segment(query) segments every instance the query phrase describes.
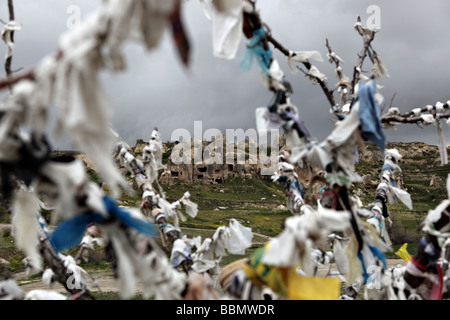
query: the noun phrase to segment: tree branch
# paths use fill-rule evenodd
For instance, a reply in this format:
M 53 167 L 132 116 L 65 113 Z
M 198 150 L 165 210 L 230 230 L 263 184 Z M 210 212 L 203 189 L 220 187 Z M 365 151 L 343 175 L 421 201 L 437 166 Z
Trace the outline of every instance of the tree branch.
M 319 78 L 315 78 L 322 89 L 332 107 L 336 106 L 336 102 L 332 92 L 328 87 L 327 83 Z M 287 49 L 272 36 L 273 35 L 267 35 L 267 40 L 277 49 L 287 57 L 290 57 L 290 51 Z M 309 62 L 302 62 L 302 63 L 306 68 L 309 71 L 312 67 L 311 63 Z
M 396 123 L 419 124 L 426 122 L 424 118 L 420 115 L 423 113 L 434 116 L 436 119 L 438 114 L 439 119 L 450 119 L 450 100 L 446 103 L 437 103 L 436 105 L 432 105 L 426 106 L 422 108 L 417 108 L 403 114 L 390 112 L 381 117 L 381 122 L 387 124 L 391 125 Z
M 0 90 L 7 89 L 5 88 L 10 88 L 15 84 L 23 80 L 34 80 L 34 70 L 29 70 L 19 75 L 13 76 L 9 76 L 8 78 L 0 80 Z
M 330 55 L 333 55 L 334 52 L 329 44 L 329 40 L 327 38 L 326 41 L 326 46 L 328 50 Z M 340 69 L 341 68 L 339 60 L 332 57 L 332 59 L 336 66 L 336 69 Z M 337 74 L 339 82 L 340 80 L 341 82 L 344 78 L 342 73 L 338 74 Z
M 326 46 L 328 50 L 330 63 L 334 63 L 336 67 L 335 71 L 337 79 L 338 79 L 339 83 L 338 82 L 338 87 L 340 90 L 341 98 L 341 102 L 340 100 L 341 105 L 345 105 L 346 103 L 351 102 L 352 99 L 350 95 L 351 93 L 349 80 L 343 73 L 340 63 L 341 63 L 340 59 L 335 53 L 332 49 L 329 43 L 329 39 L 326 39 Z
M 354 68 L 353 78 L 351 86 L 351 91 L 352 95 L 354 95 L 356 86 L 359 81 L 359 78 L 361 73 L 362 67 L 367 56 L 369 48 L 371 44 L 375 37 L 375 32 L 373 31 L 369 33 L 366 33 L 364 29 L 360 24 L 361 23 L 361 19 L 359 16 L 355 28 L 359 34 L 363 37 L 364 43 L 363 49 L 359 55 L 359 59 L 357 64 Z
M 7 57 L 5 61 L 5 68 L 6 74 L 8 77 L 10 76 L 12 72 L 11 69 L 12 59 L 12 55 L 8 57 Z M 14 9 L 13 0 L 8 0 L 8 6 L 9 16 L 9 20 L 12 21 L 15 19 Z M 14 44 L 14 31 L 11 31 L 11 40 Z

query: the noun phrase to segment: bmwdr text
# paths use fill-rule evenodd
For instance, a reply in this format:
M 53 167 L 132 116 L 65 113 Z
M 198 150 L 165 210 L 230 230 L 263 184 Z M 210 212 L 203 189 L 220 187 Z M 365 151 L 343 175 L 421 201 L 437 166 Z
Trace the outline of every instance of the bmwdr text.
M 224 304 L 220 305 L 220 308 L 213 307 L 189 306 L 183 303 L 183 306 L 177 307 L 176 314 L 179 315 L 198 315 L 206 317 L 211 314 L 232 315 L 267 315 L 271 314 L 274 315 L 274 305 L 245 305 L 247 304 L 239 305 L 234 305 Z

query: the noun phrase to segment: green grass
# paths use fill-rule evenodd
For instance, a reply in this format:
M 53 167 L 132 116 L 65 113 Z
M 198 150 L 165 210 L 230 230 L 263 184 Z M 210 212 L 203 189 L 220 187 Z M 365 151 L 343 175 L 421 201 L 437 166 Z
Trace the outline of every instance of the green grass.
M 11 264 L 6 268 L 9 272 L 13 273 L 19 271 L 21 271 L 25 268 L 21 261 L 26 257 L 20 250 L 15 247 L 14 238 L 10 235 L 6 235 L 2 234 L 0 238 L 0 258 L 4 259 Z
M 271 181 L 270 177 L 254 176 L 250 179 L 236 178 L 229 178 L 222 184 L 214 185 L 197 183 L 189 184 L 178 183 L 170 186 L 163 185 L 168 200 L 172 202 L 182 197 L 185 191 L 190 191 L 192 201 L 198 204 L 199 210 L 197 217 L 193 218 L 186 216 L 187 222 L 180 222 L 182 231 L 187 237 L 193 238 L 200 235 L 204 239 L 212 236 L 219 226 L 228 226 L 231 218 L 237 219 L 242 225 L 251 228 L 253 232 L 272 237 L 276 236 L 282 231 L 285 220 L 293 215 L 286 209 L 277 209 L 281 205 L 286 206 L 286 198 L 284 194 L 284 186 Z M 418 242 L 421 236 L 420 225 L 426 216 L 429 210 L 435 208 L 447 195 L 445 187 L 445 180 L 450 170 L 450 166 L 435 166 L 435 160 L 438 155 L 431 150 L 423 156 L 411 157 L 406 156 L 400 165 L 403 171 L 404 185 L 412 197 L 414 209 L 410 210 L 401 203 L 389 204 L 391 218 L 396 224 L 397 242 L 392 246 L 393 252 L 387 254 L 388 259 L 399 259 L 394 253 L 404 242 L 408 243 L 408 251 L 412 256 L 417 252 Z M 0 257 L 11 262 L 9 272 L 23 271 L 21 260 L 25 257 L 15 246 L 12 235 L 1 235 L 0 240 Z M 98 248 L 91 254 L 98 262 L 91 261 L 82 266 L 89 272 L 111 270 L 111 266 L 105 256 L 102 248 Z M 356 166 L 357 172 L 361 175 L 370 174 L 372 181 L 378 181 L 382 162 L 361 161 Z M 220 265 L 223 266 L 241 258 L 251 255 L 266 242 L 266 238 L 255 235 L 254 240 L 255 244 L 247 250 L 244 256 L 238 255 L 229 255 L 222 258 Z M 121 204 L 132 207 L 138 207 L 141 201 L 141 195 L 137 192 L 133 194 L 123 194 L 120 200 Z M 361 199 L 364 205 L 368 205 L 375 200 L 375 187 L 367 188 L 355 184 L 354 189 L 361 188 L 363 192 Z M 99 300 L 120 300 L 119 294 L 110 292 L 100 293 L 95 292 L 94 296 Z M 429 187 L 429 180 L 433 174 L 441 177 L 443 183 L 438 187 Z M 0 223 L 10 223 L 10 216 L 4 208 L 0 207 Z M 95 171 L 88 169 L 88 174 L 92 182 L 98 183 L 102 180 Z M 51 212 L 41 212 L 47 219 Z M 369 150 L 376 151 L 376 147 L 369 145 Z M 134 299 L 139 300 L 144 298 L 138 294 Z M 128 181 L 133 181 L 132 176 L 126 175 Z M 76 248 L 69 253 L 76 255 Z M 171 152 L 167 151 L 164 155 L 168 156 Z M 388 145 L 390 149 L 397 145 Z
M 119 300 L 123 300 L 118 292 L 91 292 L 92 297 L 96 300 L 113 300 L 117 301 Z M 143 295 L 139 293 L 130 299 L 126 299 L 129 300 L 147 300 L 142 296 Z
M 235 261 L 239 260 L 243 258 L 252 256 L 255 252 L 263 246 L 264 245 L 259 244 L 257 245 L 253 245 L 249 248 L 246 250 L 246 254 L 244 256 L 240 255 L 230 254 L 227 255 L 222 258 L 219 264 L 222 268 L 223 267 Z
M 0 224 L 9 224 L 11 219 L 11 215 L 8 212 L 6 208 L 2 205 L 0 205 Z
M 87 168 L 86 171 L 91 181 L 96 182 L 94 183 L 99 184 L 103 181 L 102 180 L 98 173 L 92 169 L 91 168 Z
M 179 183 L 169 187 L 163 187 L 169 201 L 174 201 L 182 197 L 185 191 L 189 191 L 191 195 L 191 200 L 198 204 L 199 210 L 197 217 L 193 218 L 188 217 L 187 221 L 180 225 L 190 228 L 199 228 L 216 230 L 216 228 L 224 225 L 228 226 L 230 219 L 234 218 L 247 227 L 251 227 L 253 231 L 259 233 L 269 236 L 275 236 L 282 230 L 285 219 L 292 214 L 287 210 L 281 210 L 276 207 L 286 204 L 286 199 L 282 190 L 282 186 L 271 182 L 268 178 L 253 177 L 252 179 L 233 178 L 229 179 L 224 183 L 219 185 L 205 185 L 200 183 L 188 184 Z

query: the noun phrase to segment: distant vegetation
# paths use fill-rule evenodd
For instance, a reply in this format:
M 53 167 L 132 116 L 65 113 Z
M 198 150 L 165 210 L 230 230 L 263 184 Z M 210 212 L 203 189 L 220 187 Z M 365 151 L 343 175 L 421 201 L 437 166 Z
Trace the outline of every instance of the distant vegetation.
M 163 186 L 169 201 L 174 201 L 182 197 L 185 191 L 189 191 L 191 195 L 191 200 L 198 204 L 199 212 L 196 218 L 187 217 L 187 221 L 181 223 L 182 232 L 191 238 L 200 235 L 204 238 L 212 236 L 217 227 L 228 224 L 230 218 L 235 218 L 243 225 L 252 228 L 253 232 L 271 237 L 278 235 L 283 229 L 285 219 L 292 215 L 287 208 L 283 185 L 272 182 L 271 177 L 254 175 L 250 178 L 230 178 L 221 184 L 176 184 Z M 417 249 L 417 244 L 421 236 L 420 225 L 429 210 L 434 208 L 447 197 L 445 182 L 447 175 L 450 171 L 450 166 L 441 166 L 435 161 L 439 159 L 437 148 L 430 148 L 424 145 L 425 152 L 420 151 L 412 155 L 405 155 L 400 165 L 403 171 L 403 179 L 404 187 L 411 195 L 413 202 L 414 210 L 410 211 L 401 203 L 388 205 L 393 223 L 389 230 L 394 250 L 404 243 L 409 243 L 408 250 L 413 255 Z M 14 247 L 13 238 L 10 234 L 3 234 L 0 238 L 0 257 L 11 262 L 8 271 L 13 272 L 24 269 L 21 261 L 24 257 L 22 253 Z M 361 159 L 355 168 L 360 175 L 370 174 L 372 180 L 378 182 L 382 161 L 372 162 Z M 366 207 L 375 199 L 375 186 L 354 185 L 354 189 L 361 189 L 360 199 Z M 127 206 L 138 207 L 141 201 L 141 195 L 137 192 L 133 195 L 124 195 L 118 202 Z M 88 264 L 87 268 L 95 270 L 109 268 L 101 249 L 99 247 L 95 258 L 100 262 Z M 255 236 L 255 243 L 245 254 L 250 255 L 266 242 L 267 238 Z M 0 223 L 9 223 L 10 217 L 5 207 L 0 207 Z M 99 183 L 101 179 L 94 170 L 88 169 L 88 173 L 93 182 Z M 232 255 L 223 259 L 220 264 L 225 265 L 243 256 Z M 411 144 L 389 144 L 388 148 L 400 147 L 408 150 Z M 430 187 L 430 180 L 433 175 L 438 177 L 439 185 Z M 375 147 L 369 145 L 368 150 L 376 151 Z M 125 176 L 130 182 L 134 180 L 130 175 Z M 49 217 L 50 212 L 43 211 L 44 216 Z M 397 258 L 392 252 L 389 258 Z M 76 247 L 72 253 L 76 254 Z

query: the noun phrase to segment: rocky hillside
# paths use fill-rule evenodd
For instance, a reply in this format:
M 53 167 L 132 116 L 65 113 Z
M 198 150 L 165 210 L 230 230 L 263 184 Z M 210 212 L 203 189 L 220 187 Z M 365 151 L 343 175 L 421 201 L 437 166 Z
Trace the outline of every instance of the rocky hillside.
M 189 141 L 192 160 L 198 151 L 194 148 L 195 143 L 201 143 L 203 155 L 208 153 L 213 157 L 219 157 L 223 159 L 223 164 L 202 162 L 196 164 L 192 161 L 191 163 L 177 165 L 172 162 L 172 155 L 180 145 L 175 142 L 169 142 L 163 143 L 163 162 L 167 166 L 166 170 L 160 172 L 160 183 L 164 185 L 190 184 L 221 185 L 234 178 L 247 179 L 260 175 L 261 169 L 266 167 L 260 162 L 258 157 L 252 159 L 249 154 L 253 147 L 259 155 L 259 147 L 255 141 L 249 139 L 235 150 L 240 148 L 245 160 L 242 164 L 237 164 L 237 156 L 233 153 L 234 163 L 230 164 L 226 157 L 231 157 L 227 151 L 232 150 L 228 142 L 223 137 L 219 137 L 223 144 L 221 148 L 211 148 L 214 141 Z M 441 166 L 438 147 L 420 142 L 413 143 L 387 143 L 387 149 L 397 149 L 403 157 L 400 161 L 402 172 L 397 183 L 412 195 L 414 212 L 422 214 L 426 213 L 429 208 L 434 206 L 447 197 L 446 184 L 447 177 L 450 172 L 450 165 Z M 369 142 L 363 150 L 359 150 L 359 162 L 356 166 L 356 170 L 363 178 L 363 183 L 354 186 L 354 192 L 366 203 L 372 201 L 379 181 L 379 176 L 384 160 L 380 150 Z M 308 185 L 313 175 L 321 171 L 306 163 L 296 168 L 299 175 L 299 179 L 304 185 Z M 87 158 L 82 154 L 71 152 L 86 163 L 89 173 L 94 179 L 98 179 L 95 169 Z M 142 140 L 137 140 L 135 145 L 132 149 L 137 158 L 141 158 L 143 149 L 148 144 Z M 286 149 L 285 138 L 280 136 L 279 143 L 280 150 Z M 402 205 L 393 205 L 393 211 L 403 211 Z M 266 147 L 268 154 L 270 153 L 270 147 Z
M 401 187 L 410 193 L 413 203 L 413 210 L 410 210 L 400 203 L 390 204 L 389 207 L 391 218 L 394 221 L 390 235 L 394 243 L 407 242 L 411 243 L 417 242 L 420 236 L 421 224 L 429 210 L 434 208 L 443 200 L 447 198 L 446 182 L 448 174 L 450 174 L 450 165 L 441 166 L 438 147 L 418 142 L 413 143 L 389 143 L 386 148 L 396 148 L 403 157 L 399 164 L 402 170 L 402 173 L 397 181 Z M 381 153 L 374 146 L 368 145 L 366 149 L 361 152 L 359 163 L 356 167 L 357 172 L 363 176 L 364 184 L 355 187 L 355 191 L 366 205 L 373 201 L 380 172 L 383 162 Z
M 256 141 L 249 139 L 241 144 L 235 145 L 231 144 L 221 133 L 209 141 L 193 140 L 187 141 L 168 143 L 163 143 L 163 162 L 167 168 L 160 176 L 160 183 L 171 185 L 180 182 L 189 184 L 196 182 L 207 184 L 219 184 L 231 178 L 249 178 L 252 176 L 260 174 L 262 170 L 271 167 L 266 165 L 261 161 L 260 151 L 264 151 L 266 155 L 271 155 L 271 149 L 268 145 L 259 146 Z M 148 144 L 142 140 L 137 140 L 136 144 L 133 149 L 135 156 L 141 157 L 143 149 Z M 285 138 L 280 136 L 279 141 L 280 147 L 285 148 Z M 185 160 L 185 155 L 189 155 L 189 161 Z M 196 161 L 200 159 L 204 161 Z
M 269 176 L 261 177 L 258 173 L 258 167 L 246 166 L 241 167 L 215 166 L 212 170 L 205 164 L 194 165 L 185 173 L 198 172 L 206 168 L 202 179 L 191 175 L 191 179 L 180 176 L 172 175 L 171 166 L 168 162 L 171 153 L 176 143 L 164 143 L 164 163 L 169 164 L 165 174 L 170 173 L 171 178 L 165 181 L 162 173 L 161 180 L 169 201 L 173 202 L 181 197 L 188 190 L 192 200 L 199 205 L 199 215 L 194 219 L 190 218 L 182 224 L 183 231 L 191 237 L 197 236 L 201 232 L 212 232 L 218 227 L 227 223 L 232 218 L 238 219 L 244 226 L 251 227 L 254 232 L 268 236 L 276 236 L 282 229 L 286 218 L 292 216 L 287 208 L 283 185 L 272 182 Z M 412 197 L 414 209 L 410 210 L 400 203 L 388 205 L 393 223 L 388 230 L 393 244 L 398 246 L 406 242 L 412 245 L 417 244 L 421 236 L 420 225 L 429 210 L 435 208 L 447 195 L 445 182 L 450 170 L 450 166 L 440 166 L 438 147 L 420 143 L 389 143 L 387 148 L 397 148 L 403 156 L 400 165 L 403 171 L 399 181 Z M 382 155 L 376 147 L 368 145 L 364 150 L 360 150 L 359 159 L 356 169 L 359 174 L 364 177 L 364 182 L 354 186 L 353 191 L 367 207 L 374 200 L 380 172 L 383 162 Z M 15 248 L 10 232 L 0 231 L 0 257 L 12 265 L 7 270 L 17 271 L 23 268 L 21 261 L 24 255 Z M 306 164 L 298 170 L 301 181 L 307 186 L 313 174 L 318 173 L 317 169 Z M 86 162 L 89 176 L 97 183 L 100 179 L 90 161 L 83 155 L 76 152 L 68 152 Z M 142 198 L 137 193 L 134 197 L 124 195 L 118 202 L 124 205 L 138 207 Z M 11 218 L 6 209 L 0 206 L 0 223 L 9 224 Z M 140 155 L 145 142 L 139 140 L 133 149 L 136 156 Z M 124 171 L 124 175 L 132 183 L 134 179 Z M 250 141 L 243 147 L 250 148 Z
M 195 143 L 201 143 L 203 155 L 209 154 L 216 159 L 221 159 L 223 164 L 205 162 L 197 163 L 174 164 L 171 155 L 181 146 L 176 143 L 163 143 L 163 162 L 168 167 L 160 176 L 160 182 L 169 186 L 180 182 L 190 184 L 196 182 L 206 184 L 220 184 L 231 178 L 248 178 L 261 173 L 261 169 L 266 167 L 261 162 L 258 156 L 250 155 L 254 149 L 259 156 L 259 147 L 255 141 L 249 140 L 235 150 L 241 149 L 245 160 L 238 164 L 236 153 L 231 155 L 235 163 L 229 163 L 229 150 L 234 150 L 222 136 L 223 146 L 212 150 L 213 141 L 188 142 L 188 147 L 183 147 L 186 151 L 190 146 L 192 160 L 198 151 L 194 147 Z M 388 143 L 387 149 L 396 148 L 403 157 L 400 163 L 403 173 L 398 182 L 409 192 L 417 193 L 420 201 L 439 201 L 445 194 L 445 183 L 447 176 L 450 172 L 450 165 L 441 166 L 438 147 L 419 142 L 413 143 Z M 378 183 L 379 176 L 384 160 L 380 150 L 373 145 L 369 144 L 363 150 L 359 150 L 359 162 L 356 167 L 358 173 L 362 176 L 364 181 L 362 186 L 355 186 L 366 191 L 374 189 Z M 314 174 L 320 171 L 307 163 L 297 167 L 300 181 L 307 185 Z M 142 150 L 148 144 L 139 139 L 133 149 L 135 154 L 139 158 L 142 154 Z M 279 143 L 280 150 L 286 149 L 285 138 L 280 136 Z M 266 147 L 269 155 L 270 147 Z
M 441 166 L 438 147 L 418 142 L 413 143 L 388 143 L 387 148 L 391 149 L 395 147 L 403 157 L 399 164 L 402 170 L 402 173 L 399 180 L 400 186 L 412 194 L 418 203 L 422 202 L 433 203 L 439 202 L 447 197 L 446 186 L 446 180 L 449 173 L 450 175 L 450 165 Z M 363 188 L 370 190 L 376 187 L 379 177 L 380 170 L 383 164 L 383 159 L 380 151 L 374 146 L 368 145 L 366 149 L 361 151 L 359 159 L 359 164 L 355 167 L 359 174 L 363 176 Z M 446 149 L 448 153 L 450 149 Z
M 420 225 L 429 210 L 434 208 L 447 197 L 446 182 L 447 177 L 450 172 L 450 165 L 441 166 L 438 147 L 419 142 L 412 143 L 387 143 L 387 149 L 397 149 L 403 157 L 399 164 L 403 172 L 398 176 L 397 184 L 410 193 L 413 203 L 413 210 L 410 210 L 400 203 L 389 204 L 391 219 L 394 221 L 391 232 L 395 242 L 409 241 L 415 243 L 420 235 Z M 263 166 L 257 159 L 256 164 L 251 164 L 249 153 L 252 147 L 258 148 L 257 143 L 249 139 L 241 148 L 245 153 L 245 163 L 240 165 L 234 164 L 208 164 L 204 162 L 197 164 L 192 163 L 179 165 L 171 164 L 171 155 L 177 145 L 176 143 L 164 143 L 164 161 L 167 165 L 167 169 L 161 173 L 160 183 L 167 186 L 180 184 L 197 185 L 204 185 L 204 188 L 227 188 L 230 183 L 235 186 L 241 188 L 238 194 L 245 198 L 245 193 L 250 191 L 243 186 L 235 183 L 236 179 L 246 182 L 253 177 L 261 178 L 260 173 Z M 354 186 L 353 191 L 360 199 L 367 206 L 374 201 L 380 173 L 384 162 L 383 156 L 377 147 L 369 143 L 363 150 L 359 150 L 359 161 L 355 169 L 363 178 L 363 183 Z M 296 167 L 300 182 L 308 186 L 312 177 L 320 171 L 307 163 Z M 229 145 L 225 140 L 222 147 L 210 151 L 218 154 L 225 159 Z M 135 154 L 139 156 L 146 143 L 139 139 L 134 148 Z M 208 150 L 212 142 L 202 141 L 202 150 Z M 285 138 L 281 137 L 279 141 L 280 150 L 285 149 Z M 193 159 L 196 151 L 192 146 L 191 150 Z M 266 183 L 271 184 L 270 179 L 266 176 Z M 194 146 L 192 140 L 189 145 Z
M 174 165 L 171 161 L 171 155 L 178 143 L 169 142 L 163 144 L 163 161 L 167 166 L 166 170 L 160 172 L 160 182 L 168 192 L 169 197 L 173 193 L 174 200 L 178 195 L 178 189 L 190 189 L 194 201 L 203 202 L 207 209 L 212 211 L 220 207 L 235 208 L 240 208 L 250 203 L 257 205 L 264 197 L 266 206 L 283 208 L 285 201 L 282 186 L 274 183 L 270 180 L 270 176 L 260 177 L 260 170 L 265 167 L 260 163 L 253 164 L 249 163 L 249 151 L 254 147 L 259 148 L 254 141 L 249 140 L 241 147 L 245 155 L 245 164 L 208 164 L 204 162 L 197 164 L 192 163 L 188 164 Z M 418 143 L 389 143 L 386 148 L 396 148 L 404 158 L 400 162 L 402 173 L 398 180 L 399 185 L 411 194 L 414 208 L 411 212 L 401 203 L 389 205 L 392 218 L 402 223 L 396 227 L 402 232 L 404 237 L 408 237 L 407 232 L 416 230 L 429 210 L 435 207 L 441 201 L 447 197 L 446 185 L 446 179 L 450 171 L 450 165 L 441 166 L 438 147 L 417 142 Z M 383 163 L 383 158 L 380 151 L 375 146 L 368 144 L 359 154 L 359 162 L 356 166 L 356 170 L 363 178 L 363 183 L 354 186 L 353 192 L 360 197 L 364 205 L 368 205 L 374 200 L 376 188 Z M 307 187 L 313 175 L 321 171 L 307 164 L 297 168 L 299 180 Z M 100 179 L 90 161 L 82 154 L 75 152 L 68 152 L 83 160 L 87 165 L 89 176 L 98 183 Z M 133 148 L 134 154 L 139 158 L 146 143 L 139 139 Z M 4 208 L 0 208 L 0 224 L 9 222 L 9 216 Z M 119 200 L 128 206 L 139 202 L 140 198 L 132 199 L 125 198 Z M 223 142 L 223 149 L 210 150 L 226 156 L 227 142 Z M 122 168 L 124 174 L 133 186 L 134 179 Z M 207 150 L 211 142 L 202 141 L 203 150 Z M 285 148 L 285 139 L 280 138 L 280 149 Z M 179 184 L 188 185 L 182 188 L 176 188 Z M 269 199 L 276 200 L 269 204 Z M 191 152 L 196 152 L 192 147 Z

